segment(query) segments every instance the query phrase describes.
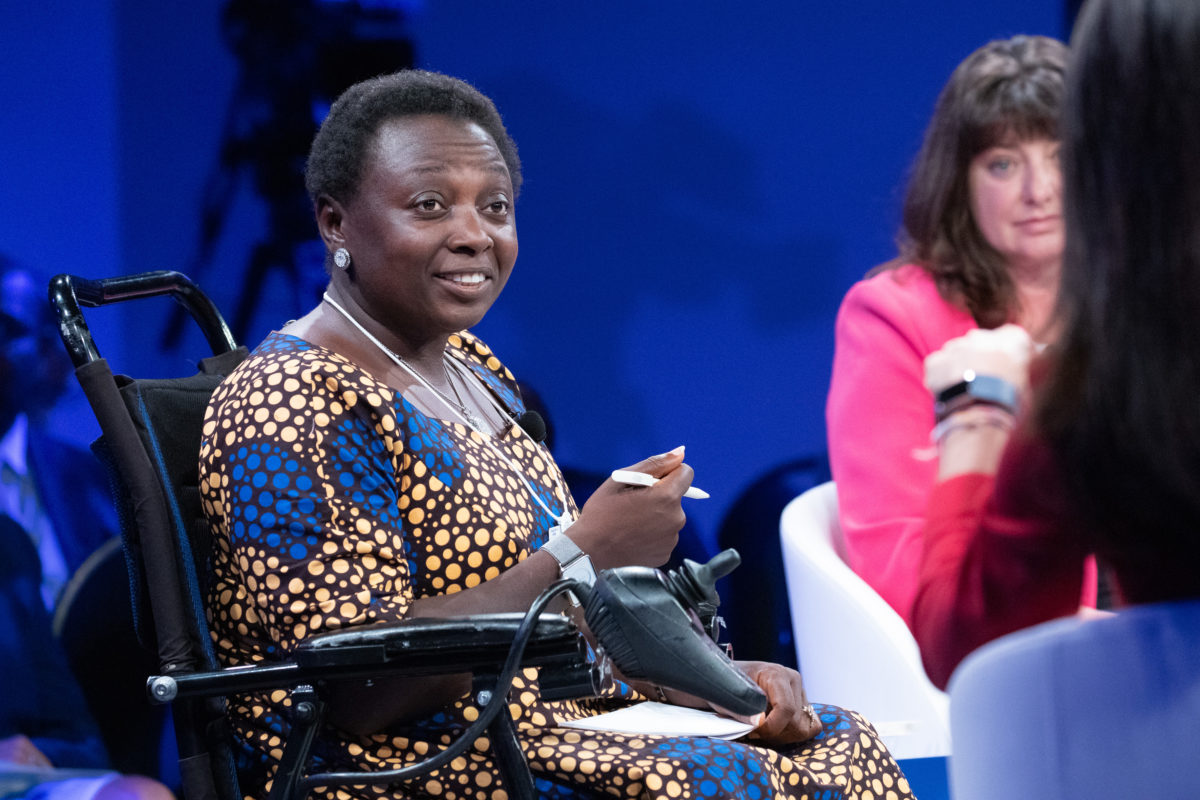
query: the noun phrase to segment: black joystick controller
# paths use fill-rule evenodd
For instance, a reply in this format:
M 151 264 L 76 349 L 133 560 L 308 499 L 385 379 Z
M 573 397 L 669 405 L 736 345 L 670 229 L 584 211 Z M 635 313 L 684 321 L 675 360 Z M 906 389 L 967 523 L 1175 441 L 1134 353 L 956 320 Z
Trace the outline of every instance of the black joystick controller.
M 766 710 L 767 700 L 760 688 L 737 668 L 712 638 L 720 624 L 716 612 L 719 600 L 714 581 L 730 572 L 741 562 L 737 552 L 729 548 L 702 565 L 686 559 L 682 568 L 667 575 L 649 567 L 622 567 L 601 571 L 591 589 L 581 589 L 586 622 L 618 669 L 629 679 L 643 680 L 698 696 L 734 713 L 750 716 Z

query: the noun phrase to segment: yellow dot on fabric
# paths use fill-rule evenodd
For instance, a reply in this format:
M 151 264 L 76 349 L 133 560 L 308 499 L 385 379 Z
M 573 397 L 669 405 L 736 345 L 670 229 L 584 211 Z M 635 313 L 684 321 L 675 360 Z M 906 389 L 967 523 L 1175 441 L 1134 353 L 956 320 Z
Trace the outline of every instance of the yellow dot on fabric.
M 475 783 L 480 787 L 485 788 L 491 785 L 493 781 L 492 773 L 481 771 L 474 776 Z
M 435 779 L 431 779 L 425 783 L 425 789 L 428 794 L 432 796 L 439 796 L 442 792 L 442 786 L 441 782 Z
M 457 552 L 462 553 L 468 551 L 471 547 L 471 540 L 467 535 L 455 537 L 454 548 Z
M 646 777 L 645 782 L 646 787 L 652 791 L 656 792 L 661 790 L 663 786 L 663 781 L 661 777 L 655 774 L 651 774 Z
M 683 794 L 684 790 L 682 785 L 675 781 L 671 781 L 666 784 L 666 792 L 671 797 L 679 797 Z
M 356 403 L 358 398 L 355 392 L 351 390 L 346 390 L 341 395 L 343 403 L 345 404 L 347 408 L 353 407 Z
M 279 438 L 286 443 L 291 443 L 296 441 L 299 435 L 297 429 L 290 426 L 286 426 L 279 431 Z
M 464 707 L 462 714 L 464 719 L 471 723 L 479 717 L 479 710 L 473 706 Z
M 276 408 L 272 415 L 275 422 L 282 423 L 288 421 L 291 417 L 291 413 L 289 409 L 282 407 Z
M 350 564 L 346 559 L 338 558 L 333 561 L 330 566 L 335 573 L 342 574 L 348 572 L 350 568 Z
M 266 408 L 258 408 L 253 415 L 254 421 L 261 424 L 270 418 L 270 410 Z
M 469 521 L 471 516 L 470 511 L 467 507 L 459 507 L 455 514 L 455 521 L 460 524 L 464 524 Z
M 418 525 L 424 521 L 425 517 L 425 511 L 420 507 L 414 507 L 408 511 L 408 519 L 411 524 Z
M 446 565 L 445 574 L 448 580 L 456 580 L 462 575 L 462 569 L 458 564 L 453 563 Z
M 365 518 L 360 518 L 355 523 L 355 528 L 358 533 L 365 535 L 369 533 L 371 529 L 371 521 Z

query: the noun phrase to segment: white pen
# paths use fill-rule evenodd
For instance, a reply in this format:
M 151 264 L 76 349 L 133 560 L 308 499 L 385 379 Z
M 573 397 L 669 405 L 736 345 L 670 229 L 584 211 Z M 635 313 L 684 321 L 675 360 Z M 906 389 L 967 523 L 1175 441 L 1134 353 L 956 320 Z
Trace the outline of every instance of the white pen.
M 646 473 L 619 469 L 612 472 L 611 477 L 614 481 L 630 485 L 645 486 L 652 486 L 661 480 Z M 683 496 L 695 499 L 705 499 L 711 497 L 708 493 L 694 486 L 690 486 Z

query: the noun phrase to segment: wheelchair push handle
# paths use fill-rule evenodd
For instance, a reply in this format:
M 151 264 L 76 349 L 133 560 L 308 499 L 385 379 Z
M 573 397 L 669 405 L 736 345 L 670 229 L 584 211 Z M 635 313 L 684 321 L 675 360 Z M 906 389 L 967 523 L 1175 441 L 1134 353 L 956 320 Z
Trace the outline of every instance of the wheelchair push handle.
M 56 275 L 49 283 L 49 300 L 55 311 L 61 337 L 75 366 L 79 367 L 101 358 L 82 313 L 81 306 L 96 307 L 132 299 L 168 295 L 184 306 L 199 325 L 215 355 L 236 349 L 237 345 L 231 331 L 213 302 L 189 277 L 177 271 L 162 270 L 95 280 L 67 274 Z

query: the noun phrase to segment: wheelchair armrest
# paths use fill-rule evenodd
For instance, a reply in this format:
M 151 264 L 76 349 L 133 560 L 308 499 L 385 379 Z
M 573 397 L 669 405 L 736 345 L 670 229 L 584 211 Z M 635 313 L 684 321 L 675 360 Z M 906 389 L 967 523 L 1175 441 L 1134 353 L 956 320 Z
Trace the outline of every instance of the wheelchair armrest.
M 301 643 L 288 661 L 230 667 L 219 670 L 150 677 L 146 684 L 152 701 L 165 704 L 181 696 L 215 696 L 329 680 L 390 675 L 425 675 L 463 672 L 497 673 L 506 658 L 524 613 L 496 613 L 457 618 L 415 618 L 337 630 L 312 636 Z M 587 662 L 587 644 L 573 621 L 559 614 L 540 614 L 521 661 L 522 666 L 578 666 Z
M 461 672 L 495 672 L 507 657 L 515 634 L 525 615 L 513 612 L 475 615 L 461 618 L 415 618 L 337 630 L 312 636 L 295 649 L 295 660 L 303 669 L 321 669 L 402 662 L 404 673 L 413 675 Z M 522 665 L 533 666 L 586 656 L 586 646 L 574 622 L 563 615 L 546 613 L 539 616 L 522 660 Z

